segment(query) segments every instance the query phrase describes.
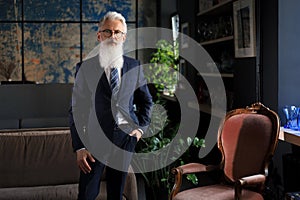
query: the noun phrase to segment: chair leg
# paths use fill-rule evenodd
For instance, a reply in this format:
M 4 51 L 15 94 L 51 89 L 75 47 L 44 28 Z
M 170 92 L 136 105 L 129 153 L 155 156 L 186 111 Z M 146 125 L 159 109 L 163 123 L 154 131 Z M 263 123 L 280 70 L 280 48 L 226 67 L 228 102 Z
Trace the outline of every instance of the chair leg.
M 234 198 L 236 200 L 240 200 L 241 198 L 242 187 L 240 182 L 239 181 L 235 184 L 234 189 L 234 193 L 235 191 Z

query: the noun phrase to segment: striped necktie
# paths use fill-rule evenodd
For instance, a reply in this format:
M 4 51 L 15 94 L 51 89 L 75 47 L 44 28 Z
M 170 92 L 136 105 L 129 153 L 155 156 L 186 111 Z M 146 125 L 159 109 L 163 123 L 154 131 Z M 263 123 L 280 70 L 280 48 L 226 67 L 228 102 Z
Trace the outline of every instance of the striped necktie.
M 116 68 L 112 68 L 111 71 L 110 82 L 111 80 L 111 88 L 112 94 L 115 98 L 116 96 L 116 95 L 118 91 L 119 87 L 118 89 L 119 76 L 118 73 L 118 69 Z

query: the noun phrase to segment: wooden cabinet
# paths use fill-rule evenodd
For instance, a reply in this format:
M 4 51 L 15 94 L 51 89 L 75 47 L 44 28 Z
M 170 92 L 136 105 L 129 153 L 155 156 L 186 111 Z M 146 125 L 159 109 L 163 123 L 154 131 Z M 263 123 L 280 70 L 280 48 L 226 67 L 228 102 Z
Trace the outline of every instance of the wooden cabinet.
M 218 69 L 224 84 L 226 92 L 227 106 L 227 110 L 233 109 L 234 89 L 233 85 L 234 79 L 234 72 L 233 67 L 235 59 L 234 57 L 233 14 L 233 0 L 216 0 L 212 1 L 208 0 L 199 0 L 199 11 L 196 16 L 195 37 L 196 41 L 208 52 Z M 215 73 L 207 73 L 197 74 L 197 80 L 196 84 L 198 89 L 197 93 L 201 112 L 211 113 L 210 104 L 210 95 L 204 80 L 208 78 L 212 79 L 220 77 Z M 197 108 L 196 104 L 191 101 L 189 107 Z M 201 8 L 201 4 L 207 7 L 205 9 Z M 218 91 L 209 91 L 213 93 Z

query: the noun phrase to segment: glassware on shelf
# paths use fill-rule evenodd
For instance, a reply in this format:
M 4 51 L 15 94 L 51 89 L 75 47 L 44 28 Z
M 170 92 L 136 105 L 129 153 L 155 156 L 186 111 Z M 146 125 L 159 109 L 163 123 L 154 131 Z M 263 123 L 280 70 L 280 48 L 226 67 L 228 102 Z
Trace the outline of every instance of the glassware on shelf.
M 284 126 L 284 128 L 286 128 L 294 130 L 300 130 L 300 111 L 300 107 L 294 106 L 295 105 L 291 105 L 289 106 L 284 106 L 283 111 L 284 115 L 285 113 L 286 122 Z
M 221 38 L 234 35 L 233 34 L 233 27 L 232 16 L 221 16 L 219 17 L 207 18 L 198 22 L 197 27 L 197 37 L 199 38 L 199 42 L 204 42 Z

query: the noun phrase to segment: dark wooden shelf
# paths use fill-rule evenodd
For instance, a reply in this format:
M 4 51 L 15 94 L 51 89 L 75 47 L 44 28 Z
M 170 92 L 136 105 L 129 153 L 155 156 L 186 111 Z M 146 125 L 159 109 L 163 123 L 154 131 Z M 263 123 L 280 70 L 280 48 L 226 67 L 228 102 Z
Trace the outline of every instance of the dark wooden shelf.
M 203 46 L 207 45 L 214 44 L 222 42 L 229 41 L 234 39 L 234 36 L 227 36 L 225 37 L 216 39 L 202 42 L 200 44 Z
M 188 107 L 189 107 L 196 110 L 212 115 L 211 108 L 208 104 L 199 104 L 196 102 L 188 102 Z M 220 109 L 216 109 L 214 112 L 213 116 L 217 117 L 222 118 L 225 116 L 226 112 L 225 110 L 225 112 Z
M 219 76 L 219 74 L 215 73 L 203 73 L 199 74 L 198 72 L 199 77 L 200 76 L 215 77 Z M 232 73 L 220 73 L 221 77 L 226 78 L 233 78 L 234 76 L 234 74 Z
M 214 15 L 222 13 L 224 13 L 232 11 L 233 7 L 232 9 L 232 4 L 233 0 L 226 0 L 206 10 L 202 11 L 197 14 L 197 16 L 206 15 Z

